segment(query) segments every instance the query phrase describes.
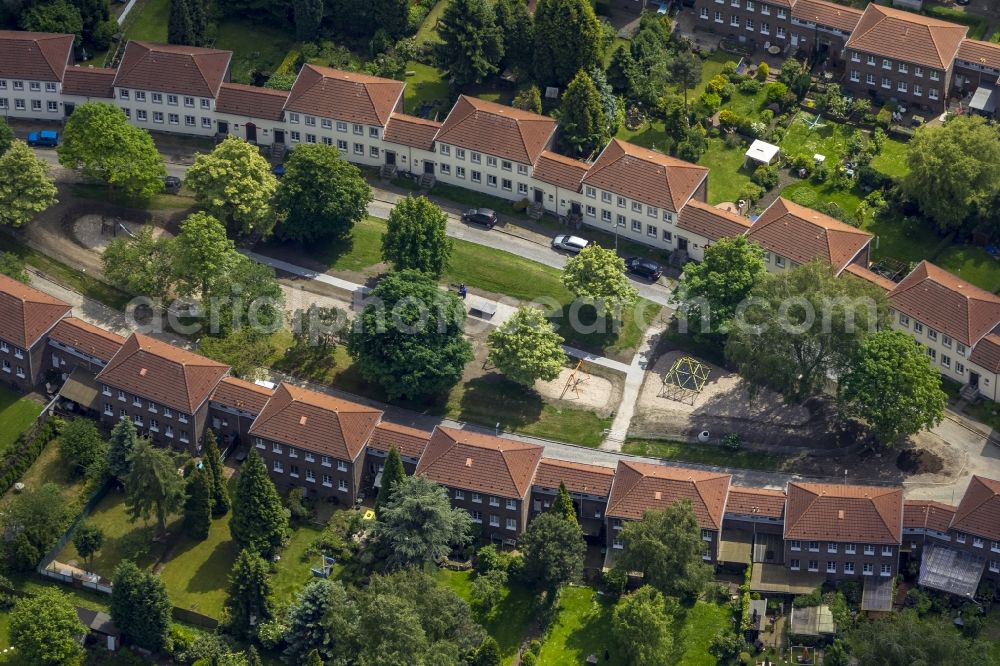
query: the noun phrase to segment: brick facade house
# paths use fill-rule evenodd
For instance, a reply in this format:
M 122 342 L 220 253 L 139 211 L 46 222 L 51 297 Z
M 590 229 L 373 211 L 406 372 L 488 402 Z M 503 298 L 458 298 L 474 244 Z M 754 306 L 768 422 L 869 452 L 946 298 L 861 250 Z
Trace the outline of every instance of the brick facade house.
M 0 383 L 5 385 L 20 393 L 31 393 L 42 379 L 46 361 L 47 335 L 70 310 L 70 305 L 0 273 Z

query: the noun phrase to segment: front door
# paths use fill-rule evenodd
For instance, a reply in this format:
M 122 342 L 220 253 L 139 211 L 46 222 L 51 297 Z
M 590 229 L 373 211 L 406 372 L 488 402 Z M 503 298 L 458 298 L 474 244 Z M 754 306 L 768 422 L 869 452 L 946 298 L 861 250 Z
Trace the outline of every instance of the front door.
M 793 34 L 791 36 L 791 45 L 793 48 L 797 48 L 799 39 L 797 35 Z
M 396 164 L 396 153 L 392 151 L 386 151 L 385 153 L 386 165 L 393 166 Z
M 284 144 L 285 140 L 284 130 L 274 129 L 274 139 L 275 143 Z
M 979 384 L 980 377 L 978 373 L 974 372 L 970 372 L 970 378 L 969 382 L 970 386 L 975 387 L 973 388 L 978 388 Z
M 424 160 L 424 173 L 434 175 L 434 163 L 429 161 Z
M 686 251 L 688 247 L 688 241 L 686 238 L 678 237 L 677 242 L 677 249 L 682 251 Z
M 228 122 L 222 121 L 218 121 L 218 133 L 222 135 L 228 134 Z
M 251 122 L 245 123 L 245 127 L 246 141 L 252 143 L 256 143 L 257 139 L 257 128 L 255 124 Z
M 571 202 L 571 213 L 575 216 L 579 216 L 581 213 L 581 205 L 577 202 Z
M 544 194 L 542 190 L 538 188 L 534 188 L 534 202 L 539 204 L 543 203 Z
M 64 108 L 65 116 L 70 117 L 75 109 L 75 104 L 69 103 L 65 103 Z

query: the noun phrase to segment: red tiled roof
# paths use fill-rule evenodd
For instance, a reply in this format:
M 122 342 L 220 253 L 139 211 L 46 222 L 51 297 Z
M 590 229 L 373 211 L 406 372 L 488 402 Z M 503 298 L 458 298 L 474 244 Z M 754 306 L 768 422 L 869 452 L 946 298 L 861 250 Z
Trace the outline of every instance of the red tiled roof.
M 589 164 L 546 150 L 540 155 L 534 168 L 533 177 L 538 180 L 566 189 L 574 191 L 579 191 L 581 181 L 586 174 L 589 167 Z
M 974 64 L 1000 69 L 1000 44 L 991 42 L 969 39 L 964 39 L 961 43 L 955 58 L 961 60 Z
M 708 175 L 708 169 L 650 150 L 614 138 L 605 148 L 583 178 L 583 183 L 673 212 L 680 211 Z
M 914 500 L 904 500 L 903 509 L 903 527 L 910 529 L 929 529 L 944 533 L 948 532 L 957 507 L 934 501 Z
M 289 92 L 285 91 L 232 83 L 223 83 L 220 87 L 218 98 L 216 102 L 216 111 L 222 113 L 278 121 L 282 120 L 284 107 L 289 97 Z
M 49 339 L 73 348 L 80 352 L 97 358 L 105 363 L 109 362 L 122 346 L 125 341 L 123 337 L 107 331 L 75 317 L 66 317 L 59 321 L 49 333 Z
M 785 492 L 781 490 L 732 486 L 730 488 L 725 510 L 727 514 L 733 514 L 779 518 L 783 517 L 785 500 Z
M 97 376 L 97 381 L 142 397 L 187 414 L 193 414 L 210 395 L 228 371 L 228 366 L 145 335 L 133 333 L 124 343 L 108 364 Z
M 97 68 L 74 66 L 66 69 L 62 89 L 63 94 L 86 97 L 105 98 L 109 99 L 114 97 L 113 90 L 113 85 L 117 70 L 110 68 Z
M 160 44 L 149 42 L 132 40 L 127 43 L 114 83 L 116 87 L 133 88 L 212 98 L 217 97 L 222 84 L 227 78 L 232 54 L 230 51 L 190 46 Z
M 857 264 L 851 263 L 844 270 L 848 273 L 877 286 L 887 292 L 895 288 L 897 283 L 873 272 L 869 269 Z
M 442 124 L 435 121 L 399 113 L 394 113 L 390 116 L 384 135 L 385 141 L 429 151 L 432 150 L 435 137 Z
M 846 48 L 941 70 L 949 68 L 968 30 L 965 26 L 913 13 L 870 3 L 846 44 Z
M 742 235 L 752 226 L 749 219 L 697 200 L 692 199 L 680 211 L 677 224 L 678 228 L 694 233 L 710 241 L 716 241 L 722 238 Z
M 802 21 L 812 22 L 848 33 L 853 32 L 864 14 L 861 10 L 822 0 L 796 0 L 792 8 L 792 18 Z
M 533 165 L 546 147 L 557 127 L 555 119 L 462 94 L 451 109 L 437 136 L 437 141 L 524 164 Z
M 971 479 L 968 487 L 955 513 L 951 528 L 957 530 L 988 539 L 1000 541 L 1000 481 L 974 475 Z
M 829 263 L 838 275 L 851 260 L 870 243 L 871 235 L 824 214 L 779 197 L 773 204 L 766 209 L 750 228 L 746 237 L 767 249 L 800 264 L 819 258 Z
M 225 377 L 218 384 L 211 396 L 211 401 L 230 408 L 238 409 L 258 416 L 274 393 L 271 389 L 254 383 L 233 377 Z
M 401 456 L 417 459 L 421 457 L 431 437 L 431 432 L 383 421 L 377 425 L 367 445 L 375 449 L 388 452 L 391 447 L 396 447 Z
M 354 461 L 364 449 L 382 415 L 382 411 L 321 393 L 308 390 L 286 383 L 282 383 L 254 422 L 249 431 L 251 435 L 350 461 Z
M 973 347 L 972 352 L 969 358 L 974 363 L 984 369 L 994 373 L 1000 373 L 1000 335 L 990 333 L 985 336 Z
M 432 480 L 446 486 L 513 499 L 520 499 L 526 496 L 542 455 L 543 447 L 536 445 L 474 432 L 438 426 L 435 430 L 417 465 L 416 474 L 424 474 Z
M 969 346 L 973 346 L 984 336 L 1000 323 L 1000 297 L 965 282 L 948 272 L 926 261 L 923 261 L 900 282 L 895 287 L 888 295 L 889 304 L 895 309 L 919 321 L 925 325 L 940 331 Z
M 36 289 L 0 273 L 0 339 L 26 350 L 32 346 L 39 338 L 72 309 L 69 305 Z
M 384 127 L 402 98 L 404 83 L 398 81 L 314 65 L 306 64 L 301 69 L 292 88 L 285 109 L 289 111 L 300 112 L 327 118 L 334 118 L 353 123 Z
M 861 542 L 885 544 L 899 544 L 901 540 L 903 490 L 898 487 L 879 487 L 788 482 L 785 512 L 784 539 L 825 540 L 843 542 Z
M 712 472 L 619 460 L 606 514 L 610 517 L 630 519 L 640 519 L 645 511 L 662 510 L 674 502 L 685 499 L 690 501 L 699 527 L 705 529 L 720 530 L 732 475 Z
M 562 481 L 570 492 L 605 497 L 609 495 L 615 474 L 615 469 L 608 467 L 578 463 L 543 457 L 536 473 L 533 485 L 549 489 L 557 489 Z
M 0 30 L 0 70 L 5 78 L 41 81 L 62 81 L 71 57 L 74 39 L 73 35 L 4 30 Z

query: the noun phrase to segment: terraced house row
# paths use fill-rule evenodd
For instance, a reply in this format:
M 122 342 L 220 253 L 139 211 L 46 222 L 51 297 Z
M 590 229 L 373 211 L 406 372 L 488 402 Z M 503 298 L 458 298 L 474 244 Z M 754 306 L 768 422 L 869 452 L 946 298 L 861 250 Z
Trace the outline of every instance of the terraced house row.
M 135 332 L 125 340 L 69 315 L 69 306 L 26 285 L 0 275 L 0 340 L 6 349 L 17 345 L 25 371 L 14 385 L 22 391 L 58 389 L 60 407 L 101 420 L 106 429 L 125 418 L 156 443 L 198 453 L 208 427 L 221 436 L 226 447 L 258 450 L 279 488 L 301 487 L 311 496 L 350 506 L 379 487 L 385 458 L 392 447 L 399 449 L 407 473 L 424 475 L 445 487 L 454 506 L 467 510 L 487 541 L 514 546 L 532 517 L 549 510 L 561 483 L 567 485 L 588 543 L 606 552 L 605 565 L 610 566 L 627 545 L 621 535 L 625 524 L 681 500 L 690 501 L 703 541 L 703 560 L 717 567 L 752 567 L 753 590 L 804 594 L 824 581 L 857 581 L 864 584 L 866 609 L 879 610 L 890 603 L 892 580 L 907 557 L 921 556 L 920 584 L 965 596 L 973 594 L 983 576 L 1000 584 L 1000 482 L 975 476 L 958 506 L 904 500 L 902 488 L 789 482 L 783 489 L 737 487 L 727 473 L 622 460 L 613 468 L 545 457 L 543 446 L 469 430 L 438 426 L 432 433 L 383 420 L 382 410 L 284 383 L 272 388 L 231 377 L 227 366 Z
M 966 38 L 969 27 L 881 5 L 871 2 L 864 11 L 824 0 L 694 0 L 698 28 L 728 35 L 756 47 L 779 46 L 786 55 L 815 55 L 828 59 L 831 69 L 841 75 L 840 82 L 845 91 L 858 96 L 867 96 L 877 103 L 893 101 L 939 113 L 945 111 L 951 90 L 961 96 L 981 90 L 984 102 L 993 96 L 1000 76 L 1000 44 Z M 995 99 L 983 109 L 995 114 Z

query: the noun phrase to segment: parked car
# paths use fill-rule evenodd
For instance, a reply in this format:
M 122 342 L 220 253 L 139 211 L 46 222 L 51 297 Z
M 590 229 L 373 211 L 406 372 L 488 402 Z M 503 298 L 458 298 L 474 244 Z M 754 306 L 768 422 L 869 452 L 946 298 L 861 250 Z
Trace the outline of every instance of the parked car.
M 278 164 L 273 166 L 271 170 L 273 175 L 277 178 L 282 178 L 285 173 L 285 168 L 283 164 Z
M 654 282 L 658 280 L 662 274 L 662 268 L 657 262 L 647 259 L 639 257 L 629 257 L 625 262 L 627 271 Z
M 29 146 L 52 147 L 57 147 L 59 140 L 59 135 L 57 131 L 49 130 L 33 131 L 28 134 L 27 142 Z
M 462 221 L 472 223 L 483 225 L 490 229 L 494 227 L 498 222 L 497 214 L 492 209 L 484 208 L 467 209 L 462 215 Z
M 175 193 L 179 191 L 181 187 L 182 182 L 180 178 L 175 176 L 165 176 L 164 179 L 164 190 L 169 193 Z
M 552 245 L 553 249 L 563 250 L 574 254 L 578 253 L 590 244 L 587 240 L 574 236 L 566 234 L 562 234 L 554 237 L 552 241 Z

